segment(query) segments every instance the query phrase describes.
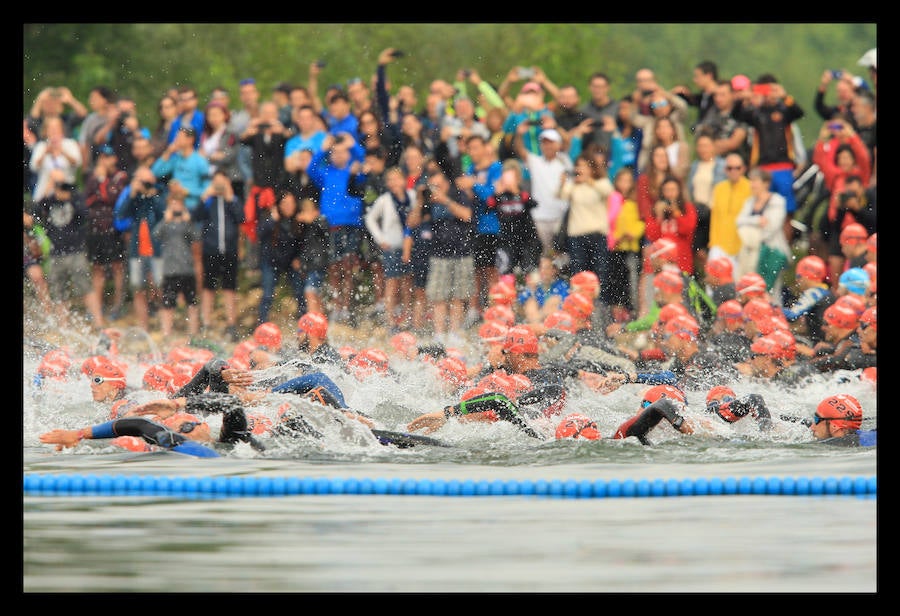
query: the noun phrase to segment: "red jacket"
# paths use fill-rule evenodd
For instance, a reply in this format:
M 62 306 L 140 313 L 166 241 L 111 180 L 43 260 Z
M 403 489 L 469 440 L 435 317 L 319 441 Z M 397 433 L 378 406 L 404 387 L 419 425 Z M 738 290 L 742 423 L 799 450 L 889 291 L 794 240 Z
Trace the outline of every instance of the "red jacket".
M 662 219 L 652 215 L 646 218 L 645 237 L 652 242 L 662 237 L 667 237 L 675 241 L 678 247 L 678 265 L 681 270 L 692 275 L 694 270 L 693 261 L 693 238 L 697 223 L 697 210 L 691 202 L 684 202 L 684 213 L 669 220 Z

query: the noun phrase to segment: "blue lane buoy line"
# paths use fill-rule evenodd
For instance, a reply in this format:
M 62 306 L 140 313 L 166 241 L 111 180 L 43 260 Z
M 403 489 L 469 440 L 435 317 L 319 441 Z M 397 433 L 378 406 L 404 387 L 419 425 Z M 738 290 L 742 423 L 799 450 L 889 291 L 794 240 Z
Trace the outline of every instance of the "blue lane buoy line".
M 877 476 L 838 477 L 763 477 L 675 479 L 519 480 L 428 479 L 312 477 L 185 477 L 138 475 L 25 474 L 23 484 L 25 496 L 158 496 L 190 498 L 265 497 L 304 495 L 404 495 L 477 497 L 484 496 L 533 496 L 557 498 L 595 498 L 762 495 L 795 496 L 853 496 L 875 498 L 877 494 Z

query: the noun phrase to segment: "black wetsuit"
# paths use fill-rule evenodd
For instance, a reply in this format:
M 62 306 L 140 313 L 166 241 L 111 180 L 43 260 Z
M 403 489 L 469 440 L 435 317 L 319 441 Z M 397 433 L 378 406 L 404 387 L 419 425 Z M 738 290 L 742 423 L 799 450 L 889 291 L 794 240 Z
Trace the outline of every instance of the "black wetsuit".
M 668 398 L 661 398 L 643 409 L 618 427 L 614 435 L 613 439 L 621 439 L 632 436 L 637 437 L 643 445 L 652 445 L 652 443 L 645 435 L 662 420 L 666 419 L 678 431 L 685 420 L 678 412 L 678 405 L 672 400 Z
M 713 400 L 707 403 L 706 409 L 708 413 L 715 414 L 728 423 L 733 423 L 749 415 L 757 421 L 760 430 L 769 430 L 772 426 L 770 412 L 763 397 L 758 394 L 750 394 L 722 404 L 719 400 Z

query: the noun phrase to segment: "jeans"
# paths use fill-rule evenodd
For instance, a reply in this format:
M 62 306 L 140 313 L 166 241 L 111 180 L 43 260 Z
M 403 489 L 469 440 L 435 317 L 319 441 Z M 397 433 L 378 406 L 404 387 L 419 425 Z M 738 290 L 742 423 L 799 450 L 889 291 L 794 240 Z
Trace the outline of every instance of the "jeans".
M 276 286 L 285 274 L 292 289 L 294 297 L 298 305 L 298 314 L 302 315 L 306 310 L 306 304 L 304 294 L 304 278 L 301 272 L 288 267 L 287 269 L 279 269 L 274 264 L 266 262 L 260 262 L 262 295 L 258 310 L 258 320 L 260 324 L 269 321 L 269 313 L 273 304 Z

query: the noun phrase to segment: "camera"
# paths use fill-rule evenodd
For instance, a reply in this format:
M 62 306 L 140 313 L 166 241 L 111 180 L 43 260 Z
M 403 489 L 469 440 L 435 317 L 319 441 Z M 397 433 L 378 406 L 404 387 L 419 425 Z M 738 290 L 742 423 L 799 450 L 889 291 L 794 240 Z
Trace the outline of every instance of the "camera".
M 173 218 L 181 218 L 183 213 L 182 211 L 173 211 L 171 214 Z
M 266 130 L 272 127 L 270 123 L 259 123 L 257 126 L 258 130 Z
M 155 183 L 154 182 L 142 181 L 142 186 L 143 184 L 144 189 L 149 190 L 155 187 Z
M 467 78 L 471 76 L 472 72 L 471 69 L 463 69 L 462 74 L 463 72 L 463 76 Z
M 523 67 L 518 67 L 518 76 L 523 79 L 529 79 L 535 77 L 535 70 L 531 68 Z
M 847 190 L 839 194 L 839 199 L 840 205 L 845 205 L 851 199 L 857 197 L 857 193 L 851 190 Z
M 843 76 L 843 72 L 842 70 L 834 69 L 830 69 L 830 72 L 833 79 L 839 79 Z
M 75 184 L 66 182 L 61 182 L 56 184 L 59 189 L 65 191 L 73 191 L 77 188 Z
M 392 57 L 397 58 L 403 57 L 405 56 L 405 52 L 401 50 L 396 50 L 396 49 L 389 53 Z
M 420 187 L 420 193 L 424 202 L 430 202 L 432 198 L 432 193 L 431 188 L 427 186 Z
M 316 61 L 316 66 L 321 69 L 326 67 L 328 63 L 324 60 L 321 60 L 321 59 Z

